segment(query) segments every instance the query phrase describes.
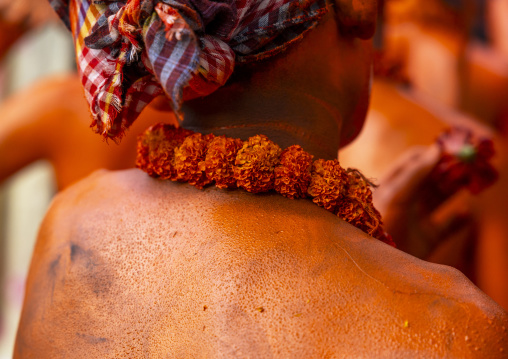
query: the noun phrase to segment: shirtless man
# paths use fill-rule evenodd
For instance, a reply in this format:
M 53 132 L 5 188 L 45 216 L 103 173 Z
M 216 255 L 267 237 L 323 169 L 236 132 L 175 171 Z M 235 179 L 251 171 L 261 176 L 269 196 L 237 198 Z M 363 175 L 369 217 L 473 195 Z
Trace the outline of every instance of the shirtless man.
M 335 357 L 499 357 L 506 356 L 508 315 L 457 271 L 447 267 L 426 263 L 377 241 L 308 200 L 290 200 L 276 194 L 256 195 L 239 190 L 225 191 L 210 186 L 201 191 L 187 184 L 152 179 L 138 169 L 115 172 L 98 172 L 58 195 L 42 226 L 29 275 L 24 308 L 16 342 L 15 357 L 55 358 L 60 357 L 134 358 L 145 357 L 249 357 L 312 358 Z M 369 40 L 374 28 L 376 2 L 362 3 L 336 2 L 304 39 L 273 59 L 237 71 L 232 80 L 209 96 L 185 102 L 183 127 L 204 132 L 245 138 L 262 132 L 283 147 L 298 143 L 317 158 L 334 159 L 340 144 L 350 141 L 360 129 L 368 104 L 371 44 Z

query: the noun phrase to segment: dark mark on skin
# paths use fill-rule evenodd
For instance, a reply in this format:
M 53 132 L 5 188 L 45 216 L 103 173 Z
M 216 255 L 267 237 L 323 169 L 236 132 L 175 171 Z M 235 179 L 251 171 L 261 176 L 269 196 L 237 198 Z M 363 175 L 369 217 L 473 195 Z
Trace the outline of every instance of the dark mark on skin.
M 87 269 L 92 270 L 97 266 L 96 262 L 94 259 L 94 254 L 92 250 L 86 250 L 77 244 L 71 243 L 70 248 L 70 258 L 73 263 L 77 262 L 81 260 L 85 262 L 84 263 Z
M 51 303 L 53 303 L 53 297 L 55 289 L 55 282 L 57 275 L 57 270 L 60 263 L 61 255 L 57 255 L 59 256 L 49 264 L 48 272 L 48 276 L 51 284 Z
M 56 275 L 56 271 L 60 261 L 61 257 L 61 255 L 58 255 L 58 257 L 50 263 L 48 273 L 53 279 Z
M 96 337 L 91 335 L 80 333 L 76 333 L 77 336 L 82 339 L 88 342 L 93 344 L 97 344 L 107 342 L 107 339 L 102 337 Z
M 71 249 L 70 247 L 71 253 L 70 252 L 71 260 L 73 263 L 79 255 L 83 255 L 85 251 L 79 246 L 75 244 L 71 244 Z
M 76 275 L 80 277 L 82 283 L 87 285 L 97 296 L 106 295 L 109 291 L 113 281 L 113 277 L 110 270 L 106 267 L 100 257 L 91 249 L 85 249 L 79 245 L 71 242 L 70 247 L 70 258 L 73 270 L 76 271 Z

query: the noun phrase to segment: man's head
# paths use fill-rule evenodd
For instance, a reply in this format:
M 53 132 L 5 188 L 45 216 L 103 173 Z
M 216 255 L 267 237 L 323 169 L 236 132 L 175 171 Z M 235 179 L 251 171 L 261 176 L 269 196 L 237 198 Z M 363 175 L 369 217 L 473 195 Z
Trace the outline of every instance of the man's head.
M 50 0 L 54 7 L 71 29 L 75 38 L 78 66 L 97 131 L 108 137 L 118 137 L 135 119 L 144 106 L 157 96 L 165 93 L 172 101 L 174 110 L 178 113 L 181 101 L 207 95 L 224 85 L 238 64 L 257 62 L 283 52 L 293 43 L 297 42 L 322 19 L 332 7 L 338 26 L 336 30 L 345 38 L 370 38 L 374 30 L 377 7 L 376 1 L 341 0 L 331 5 L 324 0 L 275 0 L 210 1 L 206 0 L 140 0 L 96 2 L 89 0 Z M 355 64 L 342 64 L 339 54 L 336 66 L 355 66 Z

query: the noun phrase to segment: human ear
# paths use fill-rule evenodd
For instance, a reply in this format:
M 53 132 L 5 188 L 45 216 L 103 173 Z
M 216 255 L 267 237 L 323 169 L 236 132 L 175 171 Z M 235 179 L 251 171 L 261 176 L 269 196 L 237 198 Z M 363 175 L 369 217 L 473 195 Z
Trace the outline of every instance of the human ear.
M 348 35 L 364 39 L 368 39 L 372 37 L 375 31 L 378 8 L 378 0 L 332 0 L 334 4 L 335 14 L 340 28 L 344 35 Z

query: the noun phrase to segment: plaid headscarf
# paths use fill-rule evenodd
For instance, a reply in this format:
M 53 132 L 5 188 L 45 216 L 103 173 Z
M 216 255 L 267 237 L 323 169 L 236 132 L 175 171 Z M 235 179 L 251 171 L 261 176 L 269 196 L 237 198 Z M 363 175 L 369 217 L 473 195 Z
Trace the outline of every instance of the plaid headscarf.
M 120 137 L 153 98 L 165 92 L 171 98 L 176 117 L 180 117 L 179 110 L 183 98 L 208 95 L 224 84 L 232 73 L 236 62 L 256 61 L 281 52 L 291 43 L 301 38 L 305 32 L 313 28 L 327 11 L 326 0 L 129 0 L 125 1 L 105 0 L 49 0 L 52 6 L 72 32 L 74 38 L 78 68 L 94 120 L 92 125 L 98 133 L 110 138 Z

